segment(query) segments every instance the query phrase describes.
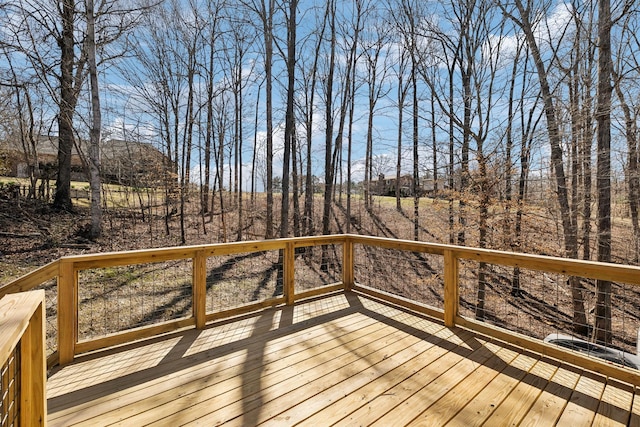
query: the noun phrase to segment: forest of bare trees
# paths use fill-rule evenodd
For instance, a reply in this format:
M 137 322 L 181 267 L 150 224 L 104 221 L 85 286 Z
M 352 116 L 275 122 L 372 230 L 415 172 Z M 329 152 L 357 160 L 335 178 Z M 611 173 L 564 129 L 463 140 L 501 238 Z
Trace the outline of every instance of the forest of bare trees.
M 640 260 L 638 117 L 640 110 L 640 42 L 637 37 L 640 11 L 633 0 L 578 2 L 464 0 L 437 2 L 411 0 L 299 2 L 295 0 L 189 0 L 91 1 L 12 0 L 0 5 L 0 103 L 0 138 L 3 149 L 18 147 L 28 165 L 34 189 L 41 169 L 34 141 L 38 134 L 58 136 L 58 159 L 54 207 L 70 211 L 70 156 L 80 140 L 91 141 L 86 168 L 92 178 L 93 237 L 100 235 L 99 147 L 101 134 L 150 143 L 163 152 L 166 180 L 157 187 L 165 193 L 166 214 L 175 211 L 181 222 L 181 241 L 186 244 L 184 215 L 187 201 L 199 200 L 204 230 L 208 216 L 223 212 L 234 209 L 238 241 L 247 237 L 243 233 L 246 212 L 260 200 L 266 200 L 264 238 L 330 233 L 335 204 L 345 208 L 350 233 L 353 197 L 363 198 L 365 209 L 374 209 L 372 185 L 382 174 L 395 179 L 396 208 L 402 211 L 400 177 L 412 177 L 413 240 L 430 238 L 420 225 L 422 184 L 431 182 L 430 196 L 448 203 L 448 243 L 522 251 L 528 248 L 522 237 L 523 218 L 534 203 L 545 202 L 557 226 L 564 257 L 636 263 Z M 634 239 L 631 255 L 612 252 L 612 207 L 621 207 Z M 610 283 L 599 282 L 594 339 L 610 341 Z M 570 279 L 575 325 L 587 325 L 580 281 Z M 478 317 L 483 318 L 484 264 L 478 269 Z M 513 270 L 513 296 L 519 293 L 519 270 Z M 314 222 L 313 209 L 322 209 L 322 224 Z M 547 183 L 534 199 L 532 192 L 538 182 Z M 499 223 L 501 239 L 492 237 Z

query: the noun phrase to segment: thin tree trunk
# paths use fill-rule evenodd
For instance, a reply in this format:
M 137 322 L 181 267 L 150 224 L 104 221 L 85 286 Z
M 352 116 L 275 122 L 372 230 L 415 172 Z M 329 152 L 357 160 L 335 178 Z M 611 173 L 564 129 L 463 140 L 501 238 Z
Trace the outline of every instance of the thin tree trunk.
M 619 82 L 619 76 L 613 74 L 617 83 L 614 86 L 618 98 L 624 115 L 625 125 L 625 135 L 627 143 L 627 169 L 626 167 L 628 200 L 634 237 L 634 262 L 637 263 L 640 259 L 640 236 L 639 213 L 640 191 L 639 152 L 638 151 L 638 132 L 636 120 L 632 114 L 631 109 L 621 88 Z
M 297 0 L 290 0 L 289 7 L 289 16 L 287 26 L 287 59 L 286 63 L 288 79 L 286 102 L 284 141 L 282 188 L 281 222 L 280 237 L 289 237 L 289 189 L 290 177 L 291 155 L 292 147 L 295 147 L 293 140 L 295 136 L 295 123 L 294 108 L 295 86 L 296 44 L 296 30 L 297 24 L 296 20 Z M 295 169 L 295 162 L 293 166 Z
M 416 69 L 417 65 L 414 52 L 412 52 L 412 65 L 411 75 L 413 98 L 413 116 L 412 120 L 413 124 L 413 172 L 412 189 L 414 205 L 414 214 L 413 216 L 414 230 L 413 236 L 415 241 L 419 241 L 419 207 L 420 197 L 418 191 L 418 186 L 420 177 L 419 172 L 419 109 L 418 102 Z
M 267 200 L 265 224 L 265 237 L 268 239 L 273 238 L 274 234 L 273 225 L 273 122 L 273 93 L 272 86 L 273 82 L 272 71 L 273 45 L 273 34 L 272 36 L 273 24 L 274 0 L 269 0 L 263 0 L 262 6 L 264 39 L 265 45 L 265 67 L 266 89 L 266 167 L 266 184 Z M 265 1 L 269 4 L 268 11 L 265 2 Z
M 98 80 L 96 57 L 95 25 L 94 4 L 94 0 L 86 0 L 85 6 L 86 10 L 87 26 L 87 40 L 86 40 L 91 93 L 92 119 L 90 134 L 89 159 L 89 172 L 91 196 L 91 225 L 90 236 L 93 240 L 101 236 L 102 229 L 101 185 L 100 172 L 100 150 L 101 128 L 101 109 Z
M 576 224 L 572 223 L 571 219 L 563 157 L 558 121 L 551 89 L 549 84 L 545 67 L 532 26 L 528 19 L 530 11 L 525 9 L 521 0 L 514 0 L 520 15 L 520 19 L 513 19 L 520 23 L 536 67 L 538 77 L 540 84 L 546 120 L 551 154 L 551 162 L 556 178 L 556 193 L 562 219 L 565 251 L 565 255 L 570 258 L 577 258 L 578 253 L 576 229 Z M 574 332 L 585 336 L 588 331 L 588 326 L 586 322 L 586 316 L 580 281 L 572 276 L 569 280 L 572 295 L 573 307 L 573 320 Z

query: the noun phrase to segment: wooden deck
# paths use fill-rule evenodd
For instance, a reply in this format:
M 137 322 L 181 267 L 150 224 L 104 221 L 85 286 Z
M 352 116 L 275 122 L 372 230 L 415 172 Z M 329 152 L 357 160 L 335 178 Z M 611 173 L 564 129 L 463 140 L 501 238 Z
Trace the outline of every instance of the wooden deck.
M 190 330 L 82 357 L 53 373 L 47 382 L 49 426 L 160 425 L 164 426 L 229 424 L 238 426 L 267 425 L 424 425 L 570 425 L 640 425 L 640 393 L 637 388 L 534 354 L 460 328 L 445 328 L 442 322 L 402 310 L 353 293 L 342 293 L 219 323 L 202 330 Z

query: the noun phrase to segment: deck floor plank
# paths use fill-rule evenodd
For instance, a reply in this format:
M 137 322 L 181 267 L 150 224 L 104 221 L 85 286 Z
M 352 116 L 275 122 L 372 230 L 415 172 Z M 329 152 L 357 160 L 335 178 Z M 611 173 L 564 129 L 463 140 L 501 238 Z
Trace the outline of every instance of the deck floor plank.
M 455 415 L 446 425 L 451 426 L 470 427 L 483 425 L 485 421 L 527 374 L 536 363 L 538 359 L 526 354 L 518 354 L 516 358 L 496 377 Z
M 157 421 L 174 423 L 207 417 L 199 422 L 211 425 L 230 421 L 263 406 L 268 401 L 288 392 L 297 386 L 309 384 L 325 374 L 334 364 L 350 366 L 354 363 L 367 363 L 362 359 L 372 353 L 379 344 L 397 341 L 399 337 L 391 328 L 383 328 L 370 334 L 362 335 L 355 339 L 332 351 L 319 352 L 302 364 L 291 360 L 291 365 L 279 370 L 267 369 L 275 375 L 261 375 L 265 369 L 258 369 L 251 377 L 243 374 L 232 377 L 227 385 L 209 387 L 198 394 L 198 401 L 192 401 L 188 408 L 171 412 L 172 409 L 179 405 L 180 401 L 174 401 L 166 405 L 167 411 L 156 411 L 144 418 L 145 422 L 151 421 L 150 415 Z M 215 398 L 229 404 L 212 407 L 209 400 Z M 138 422 L 140 417 L 132 417 L 129 421 Z M 208 424 L 206 419 L 216 419 Z M 379 343 L 374 345 L 371 341 Z
M 560 366 L 555 373 L 546 387 L 535 402 L 520 425 L 524 427 L 529 426 L 554 425 L 564 409 L 580 377 L 581 372 L 570 367 Z
M 237 367 L 262 357 L 261 344 L 253 342 L 245 347 L 234 345 L 225 350 L 223 356 L 215 357 L 221 353 L 214 350 L 190 356 L 191 366 L 187 366 L 177 370 L 175 364 L 167 363 L 147 375 L 135 377 L 142 384 L 134 387 L 126 387 L 131 384 L 131 379 L 123 375 L 122 380 L 113 382 L 114 393 L 106 392 L 106 396 L 94 399 L 70 409 L 58 411 L 55 405 L 49 407 L 50 414 L 53 410 L 53 419 L 63 416 L 69 411 L 90 409 L 96 411 L 98 407 L 102 409 L 124 411 L 118 400 L 126 398 L 134 408 L 138 400 L 143 400 L 154 394 L 160 394 L 166 390 L 175 399 L 175 387 L 185 386 L 184 392 L 188 394 L 188 387 L 204 386 L 197 384 L 191 384 L 193 378 L 209 376 L 212 369 L 223 371 L 227 369 L 237 369 L 228 373 L 231 378 L 238 375 Z M 374 321 L 355 314 L 351 314 L 342 319 L 340 324 L 321 324 L 306 330 L 300 338 L 308 343 L 311 348 L 313 344 L 324 345 L 321 351 L 341 345 L 336 339 L 351 332 L 367 327 L 377 329 L 383 327 Z M 290 344 L 291 337 L 286 335 L 274 339 L 271 346 L 263 352 L 265 359 L 272 358 L 282 360 L 295 350 Z M 215 365 L 209 362 L 213 357 L 216 361 Z M 81 397 L 86 398 L 88 393 L 84 392 Z M 153 386 L 153 394 L 147 391 Z M 114 405 L 110 409 L 107 401 Z M 101 389 L 97 394 L 104 393 Z M 298 349 L 299 352 L 307 349 Z
M 384 393 L 380 395 L 375 399 L 362 406 L 337 424 L 352 425 L 369 425 L 373 423 L 390 411 L 400 405 L 420 388 L 428 384 L 438 378 L 442 373 L 447 371 L 462 360 L 464 356 L 456 353 L 455 351 L 460 342 L 461 337 L 472 341 L 475 337 L 472 335 L 456 336 L 458 343 L 452 345 L 450 340 L 441 355 L 436 361 L 423 367 L 416 372 L 399 383 L 390 388 Z
M 487 343 L 475 337 L 473 340 L 475 349 L 470 352 L 466 355 L 460 356 L 460 360 L 453 366 L 435 378 L 423 387 L 419 386 L 415 389 L 411 389 L 411 395 L 403 402 L 385 414 L 377 420 L 372 425 L 382 426 L 397 425 L 407 425 L 422 413 L 425 408 L 428 408 L 460 383 L 470 376 L 477 369 L 489 360 L 494 354 L 484 345 Z
M 595 416 L 605 387 L 606 379 L 596 374 L 587 373 L 580 378 L 562 414 L 558 420 L 558 425 L 576 426 L 587 425 L 591 425 Z
M 47 383 L 48 426 L 230 425 L 409 425 L 437 425 L 470 426 L 511 424 L 532 425 L 632 425 L 640 423 L 640 391 L 636 387 L 578 369 L 464 329 L 444 327 L 443 323 L 352 292 L 317 298 L 288 307 L 275 308 L 213 324 L 203 330 L 188 330 L 82 357 L 75 362 L 53 372 Z
M 414 426 L 425 426 L 444 425 L 456 415 L 461 410 L 501 372 L 508 366 L 517 355 L 517 353 L 507 348 L 497 346 L 491 343 L 487 343 L 486 347 L 496 354 L 491 357 L 430 407 L 425 410 L 422 414 L 412 421 L 409 425 Z
M 532 368 L 529 372 L 511 392 L 501 404 L 491 415 L 486 422 L 487 425 L 517 425 L 525 416 L 542 391 L 558 369 L 558 364 L 544 360 L 539 360 Z
M 208 400 L 221 397 L 226 398 L 234 393 L 248 392 L 253 388 L 259 391 L 259 377 L 264 371 L 277 373 L 288 366 L 295 366 L 303 370 L 305 363 L 314 363 L 308 368 L 311 369 L 328 357 L 329 352 L 334 348 L 348 355 L 348 345 L 356 346 L 366 341 L 367 333 L 388 334 L 380 323 L 362 321 L 352 325 L 356 328 L 350 331 L 347 325 L 336 325 L 321 336 L 322 342 L 317 343 L 310 339 L 300 340 L 305 342 L 304 349 L 295 350 L 290 341 L 295 338 L 289 337 L 267 354 L 272 357 L 267 357 L 262 349 L 253 347 L 249 350 L 235 352 L 227 365 L 208 363 L 210 369 L 216 369 L 216 372 L 199 371 L 192 375 L 187 371 L 177 378 L 178 383 L 166 382 L 163 393 L 155 393 L 151 396 L 141 394 L 141 400 L 133 403 L 124 408 L 112 410 L 114 419 L 108 421 L 129 424 L 137 424 L 154 421 L 160 418 L 166 418 L 184 408 L 197 412 L 199 404 L 208 405 Z M 180 394 L 176 396 L 175 390 L 180 386 Z M 336 345 L 341 339 L 342 345 Z M 278 352 L 279 348 L 285 351 Z M 204 381 L 198 378 L 207 378 Z M 346 332 L 343 336 L 340 332 Z
M 631 410 L 633 403 L 633 387 L 627 384 L 621 383 L 610 379 L 605 387 L 593 424 L 594 425 L 623 426 L 627 426 L 629 422 Z
M 640 391 L 639 387 L 635 387 L 634 391 L 635 395 L 634 396 L 632 408 L 629 422 L 629 426 L 640 426 Z
M 449 329 L 445 329 L 437 336 L 441 336 L 440 340 L 433 342 L 433 346 L 407 363 L 398 366 L 360 388 L 349 393 L 303 420 L 299 424 L 304 426 L 331 425 L 341 420 L 364 405 L 388 395 L 390 389 L 416 373 L 415 366 L 426 366 L 440 359 L 448 350 L 442 345 L 448 337 L 454 334 Z
M 224 413 L 231 425 L 251 425 L 266 421 L 275 417 L 280 413 L 322 392 L 327 388 L 335 384 L 341 383 L 347 379 L 352 379 L 362 371 L 384 359 L 421 341 L 419 338 L 396 329 L 396 333 L 382 341 L 375 337 L 365 337 L 367 344 L 355 354 L 351 351 L 347 360 L 329 356 L 331 362 L 326 364 L 326 368 L 312 373 L 317 377 L 309 376 L 302 377 L 293 375 L 286 375 L 287 381 L 272 387 L 266 384 L 259 395 L 252 395 L 235 405 L 235 413 L 222 410 L 207 414 L 197 421 L 202 424 L 211 425 L 220 422 L 219 416 Z M 391 312 L 393 319 L 406 321 L 413 320 L 413 316 L 398 312 Z M 302 379 L 304 389 L 298 386 Z M 443 327 L 439 326 L 432 333 Z
M 373 383 L 401 366 L 410 365 L 415 362 L 416 358 L 429 358 L 431 351 L 435 345 L 425 339 L 421 339 L 410 346 L 393 354 L 389 351 L 386 351 L 381 361 L 366 367 L 361 371 L 343 381 L 336 383 L 330 380 L 326 384 L 324 389 L 318 393 L 305 400 L 303 404 L 296 404 L 266 421 L 263 425 L 280 425 L 284 423 L 298 424 L 310 416 L 327 408 L 334 410 L 334 403 L 347 396 L 355 394 L 362 388 Z M 393 376 L 397 376 L 399 372 L 395 372 Z M 324 419 L 322 423 L 328 422 Z
M 123 416 L 127 409 L 132 409 L 135 414 L 145 409 L 143 404 L 138 403 L 144 400 L 151 394 L 149 390 L 153 390 L 153 395 L 160 395 L 166 392 L 168 401 L 175 399 L 176 395 L 174 391 L 177 387 L 181 387 L 181 394 L 188 394 L 206 386 L 209 382 L 213 381 L 212 372 L 218 372 L 216 379 L 222 381 L 225 377 L 234 378 L 243 372 L 243 364 L 250 364 L 261 359 L 260 346 L 252 344 L 243 349 L 232 349 L 230 353 L 216 359 L 215 365 L 209 362 L 210 358 L 215 358 L 215 352 L 205 353 L 188 363 L 180 364 L 171 364 L 162 370 L 170 373 L 157 377 L 147 382 L 143 382 L 148 378 L 138 379 L 141 385 L 122 389 L 123 384 L 117 381 L 113 388 L 118 389 L 112 393 L 106 393 L 104 397 L 90 401 L 79 407 L 84 412 L 101 410 L 105 412 L 116 411 Z M 307 347 L 297 349 L 299 353 L 318 345 L 322 351 L 341 345 L 335 339 L 362 328 L 370 332 L 383 326 L 368 319 L 353 315 L 330 327 L 326 325 L 320 325 L 311 331 L 307 331 L 301 338 L 307 343 Z M 265 359 L 281 360 L 286 361 L 288 357 L 293 357 L 295 348 L 290 346 L 290 336 L 275 340 L 273 344 L 264 354 Z M 73 409 L 69 409 L 54 414 L 53 420 L 60 418 L 61 423 L 73 421 L 61 417 Z M 118 399 L 127 399 L 128 405 L 124 408 Z M 207 378 L 205 382 L 192 380 L 195 378 Z M 310 353 L 302 355 L 308 357 Z

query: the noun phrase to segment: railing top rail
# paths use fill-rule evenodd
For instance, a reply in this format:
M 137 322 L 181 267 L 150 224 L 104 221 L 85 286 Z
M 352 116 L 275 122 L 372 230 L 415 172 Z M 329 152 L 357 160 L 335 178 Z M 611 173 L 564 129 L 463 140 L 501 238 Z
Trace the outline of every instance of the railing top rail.
M 57 277 L 59 269 L 59 260 L 55 260 L 10 282 L 4 285 L 0 285 L 0 298 L 8 294 L 27 291 L 49 280 Z
M 27 328 L 32 315 L 44 300 L 44 290 L 37 290 L 39 291 L 25 292 L 8 295 L 0 299 L 0 363 L 4 363 L 9 357 L 12 351 L 17 345 Z
M 287 243 L 293 243 L 297 247 L 343 242 L 346 238 L 342 235 L 331 235 L 327 236 L 314 236 L 253 241 L 247 241 L 163 248 L 147 249 L 67 256 L 60 258 L 60 261 L 73 263 L 77 269 L 85 269 L 97 267 L 132 264 L 192 258 L 196 253 L 203 252 L 208 256 L 233 254 L 243 252 L 252 252 L 284 249 Z
M 372 245 L 393 249 L 424 252 L 443 255 L 445 251 L 450 251 L 458 258 L 543 271 L 554 273 L 640 285 L 640 267 L 564 258 L 542 255 L 527 254 L 488 249 L 484 249 L 435 243 L 348 234 L 312 236 L 255 241 L 250 241 L 136 250 L 65 256 L 0 287 L 0 297 L 9 294 L 29 290 L 38 285 L 57 276 L 60 262 L 74 264 L 75 269 L 84 269 L 193 258 L 196 253 L 204 252 L 206 256 L 225 255 L 243 252 L 252 252 L 283 249 L 289 242 L 296 247 L 311 246 L 344 242 L 348 240 L 357 243 Z

